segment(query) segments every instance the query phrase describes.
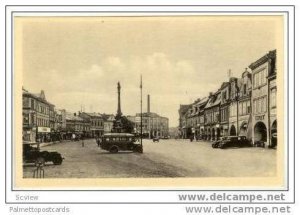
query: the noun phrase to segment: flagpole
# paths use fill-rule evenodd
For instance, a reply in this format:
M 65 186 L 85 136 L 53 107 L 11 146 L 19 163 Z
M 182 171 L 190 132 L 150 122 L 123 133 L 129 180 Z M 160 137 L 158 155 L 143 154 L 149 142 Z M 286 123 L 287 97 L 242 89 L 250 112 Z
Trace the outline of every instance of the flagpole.
M 141 122 L 140 121 L 141 131 L 140 129 L 141 133 L 141 146 L 143 146 L 142 139 L 143 131 L 142 124 L 143 126 L 142 119 L 142 76 L 141 74 L 141 78 L 140 82 L 141 80 L 140 84 L 141 94 L 140 102 L 141 108 L 140 106 L 141 110 L 141 114 L 140 118 Z

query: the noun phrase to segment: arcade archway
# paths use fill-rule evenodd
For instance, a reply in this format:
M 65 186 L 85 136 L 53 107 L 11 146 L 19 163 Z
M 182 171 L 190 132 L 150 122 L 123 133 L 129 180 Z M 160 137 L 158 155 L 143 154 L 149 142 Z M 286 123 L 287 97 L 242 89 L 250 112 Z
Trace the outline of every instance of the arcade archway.
M 272 125 L 271 128 L 271 147 L 277 147 L 277 120 L 275 120 Z
M 239 132 L 239 135 L 242 136 L 246 136 L 247 132 L 247 122 L 243 122 L 241 125 Z
M 232 125 L 230 129 L 230 136 L 236 136 L 236 129 L 234 125 Z
M 254 141 L 258 141 L 267 142 L 267 129 L 264 123 L 262 122 L 257 122 L 254 127 Z

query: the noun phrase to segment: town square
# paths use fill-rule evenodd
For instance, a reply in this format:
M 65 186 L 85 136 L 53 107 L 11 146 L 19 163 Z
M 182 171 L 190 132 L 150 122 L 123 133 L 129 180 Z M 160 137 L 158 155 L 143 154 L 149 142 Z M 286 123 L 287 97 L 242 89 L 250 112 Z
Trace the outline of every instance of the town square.
M 276 18 L 242 18 L 238 20 L 234 17 L 223 18 L 219 17 L 178 17 L 171 19 L 160 17 L 144 18 L 139 17 L 131 18 L 103 17 L 95 19 L 84 18 L 74 24 L 72 19 L 46 18 L 49 28 L 45 28 L 44 19 L 21 22 L 24 30 L 24 48 L 22 96 L 22 135 L 23 177 L 68 178 L 104 178 L 209 177 L 271 177 L 277 175 L 277 145 L 277 116 L 278 98 L 277 91 L 277 74 L 280 49 L 277 45 L 276 40 Z M 251 32 L 260 30 L 261 35 L 253 35 Z M 270 25 L 270 29 L 264 31 L 264 24 Z M 216 28 L 222 30 L 222 40 Z M 246 31 L 241 23 L 250 27 Z

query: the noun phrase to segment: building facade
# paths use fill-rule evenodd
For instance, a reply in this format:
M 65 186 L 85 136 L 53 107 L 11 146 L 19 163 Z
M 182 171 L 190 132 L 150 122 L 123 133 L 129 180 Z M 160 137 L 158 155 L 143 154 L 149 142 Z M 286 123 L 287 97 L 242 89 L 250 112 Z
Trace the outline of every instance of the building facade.
M 143 137 L 148 138 L 158 137 L 161 138 L 165 138 L 169 136 L 169 119 L 166 117 L 164 117 L 152 112 L 147 112 L 142 114 L 142 129 Z M 135 120 L 134 121 L 135 127 L 135 132 L 138 134 L 142 133 L 141 132 L 141 114 L 137 112 L 136 116 L 127 116 L 127 118 L 131 121 Z
M 114 120 L 115 120 L 115 116 L 112 114 L 102 114 L 102 117 L 104 121 L 104 134 L 112 132 Z
M 252 77 L 253 81 L 252 88 L 252 120 L 253 124 L 252 129 L 253 144 L 263 143 L 269 147 L 273 147 L 272 142 L 277 144 L 277 130 L 276 102 L 276 96 L 277 92 L 276 83 L 276 49 L 268 53 L 256 61 L 252 63 L 249 67 L 252 71 Z M 271 139 L 273 133 L 273 142 Z
M 221 86 L 220 91 L 221 95 L 220 110 L 220 133 L 221 137 L 228 136 L 229 134 L 228 130 L 229 128 L 229 118 L 230 100 L 230 83 L 228 82 L 224 82 Z
M 90 135 L 91 129 L 91 125 L 89 120 L 81 117 L 78 114 L 74 113 L 67 112 L 66 115 L 66 139 L 70 139 L 73 134 L 80 136 L 87 137 L 91 136 Z
M 104 133 L 104 120 L 101 114 L 97 113 L 93 113 L 79 112 L 79 116 L 87 121 L 91 122 L 90 123 L 90 129 L 91 137 L 93 137 L 93 138 L 102 136 Z
M 216 93 L 210 93 L 208 99 L 203 107 L 198 103 L 194 103 L 186 105 L 180 105 L 179 111 L 179 130 L 182 138 L 188 138 L 192 135 L 196 135 L 200 134 L 200 139 L 211 140 L 217 140 L 223 136 L 245 136 L 255 145 L 273 147 L 277 147 L 277 86 L 276 79 L 277 75 L 276 66 L 276 50 L 272 50 L 248 66 L 252 71 L 245 69 L 240 78 L 231 77 L 228 82 L 224 82 Z
M 179 115 L 179 127 L 178 125 L 179 133 L 179 137 L 183 139 L 188 138 L 187 127 L 187 116 L 186 116 L 188 111 L 191 106 L 192 105 L 183 105 L 181 104 L 178 111 Z
M 43 90 L 38 94 L 33 94 L 23 88 L 22 96 L 23 104 L 23 140 L 31 142 L 43 142 L 50 141 L 51 137 L 51 128 L 55 129 L 54 128 L 54 105 L 47 101 Z
M 220 125 L 220 111 L 221 95 L 221 91 L 219 90 L 215 93 L 210 93 L 209 99 L 205 107 L 204 108 L 204 117 L 205 119 L 204 124 L 206 136 L 206 139 L 209 140 L 213 141 L 215 140 L 219 140 L 221 136 Z
M 248 140 L 252 138 L 251 130 L 252 126 L 252 116 L 251 105 L 252 85 L 252 75 L 247 69 L 242 73 L 242 77 L 239 79 L 239 83 L 238 87 L 239 91 L 238 95 L 238 134 L 241 136 L 246 136 Z
M 238 133 L 238 129 L 239 125 L 238 124 L 238 79 L 234 77 L 233 77 L 229 79 L 230 89 L 230 93 L 229 97 L 230 99 L 229 114 L 228 135 L 231 136 L 236 136 Z

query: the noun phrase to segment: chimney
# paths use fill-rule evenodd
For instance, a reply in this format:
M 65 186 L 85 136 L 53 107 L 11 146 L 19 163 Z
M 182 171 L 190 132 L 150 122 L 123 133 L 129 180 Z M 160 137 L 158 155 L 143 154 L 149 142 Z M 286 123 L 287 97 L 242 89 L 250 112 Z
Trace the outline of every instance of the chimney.
M 147 112 L 150 113 L 150 96 L 148 93 L 147 98 Z

